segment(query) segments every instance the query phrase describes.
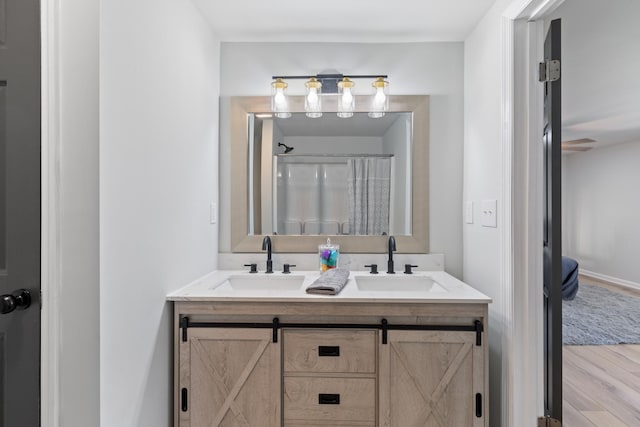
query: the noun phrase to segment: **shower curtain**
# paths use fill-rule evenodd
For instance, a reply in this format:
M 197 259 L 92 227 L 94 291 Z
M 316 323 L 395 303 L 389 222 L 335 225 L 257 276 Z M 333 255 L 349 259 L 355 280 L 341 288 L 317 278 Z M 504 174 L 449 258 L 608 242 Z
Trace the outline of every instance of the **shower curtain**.
M 349 160 L 348 181 L 349 216 L 349 226 L 350 234 L 359 235 L 377 235 L 388 234 L 389 230 L 390 177 L 391 165 L 391 158 L 362 157 Z

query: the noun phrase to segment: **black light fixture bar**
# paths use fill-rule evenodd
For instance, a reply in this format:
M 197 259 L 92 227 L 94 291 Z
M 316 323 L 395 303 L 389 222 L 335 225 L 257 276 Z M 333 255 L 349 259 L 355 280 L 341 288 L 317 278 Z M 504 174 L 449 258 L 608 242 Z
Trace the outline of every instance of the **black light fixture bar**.
M 355 75 L 333 74 L 318 74 L 316 75 L 281 76 L 272 76 L 273 80 L 279 79 L 286 80 L 315 78 L 322 83 L 322 92 L 326 94 L 333 94 L 338 93 L 338 88 L 337 84 L 344 78 L 346 77 L 350 79 L 375 79 L 379 77 L 388 78 L 388 75 L 381 74 L 375 75 Z
M 308 79 L 314 77 L 319 80 L 324 79 L 341 79 L 345 77 L 352 79 L 374 79 L 379 77 L 388 78 L 388 75 L 381 74 L 371 75 L 354 75 L 332 74 L 319 74 L 317 75 L 312 75 L 290 76 L 272 76 L 273 81 L 279 78 L 284 80 L 291 79 Z

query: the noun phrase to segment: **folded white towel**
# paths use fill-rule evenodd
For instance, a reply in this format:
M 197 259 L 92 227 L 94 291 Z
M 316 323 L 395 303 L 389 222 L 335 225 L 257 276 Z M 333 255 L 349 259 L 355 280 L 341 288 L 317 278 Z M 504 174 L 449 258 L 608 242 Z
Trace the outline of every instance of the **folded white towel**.
M 348 281 L 350 272 L 348 270 L 340 268 L 328 270 L 320 275 L 320 277 L 307 287 L 306 292 L 311 294 L 332 295 L 336 295 L 341 291 Z

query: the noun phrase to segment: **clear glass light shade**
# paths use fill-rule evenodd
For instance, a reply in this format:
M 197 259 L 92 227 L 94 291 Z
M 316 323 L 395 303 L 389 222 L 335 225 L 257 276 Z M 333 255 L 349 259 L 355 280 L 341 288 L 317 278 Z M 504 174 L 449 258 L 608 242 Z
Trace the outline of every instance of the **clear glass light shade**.
M 341 118 L 348 118 L 353 116 L 355 107 L 355 97 L 352 91 L 355 84 L 348 78 L 344 77 L 342 81 L 338 82 L 338 91 L 339 95 L 338 97 L 337 116 Z
M 322 116 L 322 106 L 321 89 L 322 85 L 320 81 L 313 77 L 305 84 L 307 93 L 305 97 L 305 108 L 306 116 L 312 118 L 318 118 Z
M 389 106 L 388 85 L 390 84 L 381 77 L 378 77 L 372 85 L 375 90 L 371 103 L 370 110 L 368 116 L 372 118 L 379 118 L 384 116 L 386 111 L 388 111 Z
M 272 111 L 276 117 L 281 118 L 287 118 L 291 117 L 291 114 L 288 101 L 286 94 L 286 91 L 288 84 L 278 77 L 271 85 L 272 89 L 271 94 L 271 107 Z

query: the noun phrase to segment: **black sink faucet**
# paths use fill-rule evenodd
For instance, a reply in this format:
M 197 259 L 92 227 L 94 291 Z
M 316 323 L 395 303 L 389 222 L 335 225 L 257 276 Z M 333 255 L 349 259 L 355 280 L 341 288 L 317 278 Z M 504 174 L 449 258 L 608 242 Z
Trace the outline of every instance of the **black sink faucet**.
M 267 254 L 266 269 L 265 273 L 269 274 L 273 273 L 272 260 L 272 245 L 271 241 L 270 236 L 265 236 L 262 243 L 262 251 L 267 250 Z
M 393 251 L 396 251 L 396 242 L 394 236 L 390 236 L 388 242 L 388 263 L 387 274 L 395 274 L 394 267 L 393 255 Z

